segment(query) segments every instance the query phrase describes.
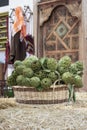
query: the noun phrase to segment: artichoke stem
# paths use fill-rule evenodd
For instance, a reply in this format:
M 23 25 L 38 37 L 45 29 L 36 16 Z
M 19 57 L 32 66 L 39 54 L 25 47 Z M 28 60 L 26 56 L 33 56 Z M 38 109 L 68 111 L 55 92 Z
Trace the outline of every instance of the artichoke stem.
M 69 102 L 72 101 L 76 102 L 74 101 L 76 101 L 76 97 L 75 92 L 74 85 L 70 84 L 68 84 L 69 96 L 69 100 L 68 98 Z

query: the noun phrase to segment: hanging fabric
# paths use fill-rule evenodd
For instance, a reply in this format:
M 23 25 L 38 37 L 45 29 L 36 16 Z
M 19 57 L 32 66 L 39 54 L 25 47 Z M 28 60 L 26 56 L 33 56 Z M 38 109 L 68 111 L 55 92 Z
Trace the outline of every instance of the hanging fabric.
M 20 31 L 20 37 L 25 37 L 26 35 L 26 24 L 24 19 L 24 15 L 23 11 L 21 7 L 17 7 L 15 10 L 15 17 L 13 27 L 12 37 L 13 36 L 19 31 Z
M 34 47 L 34 40 L 33 36 L 28 34 L 28 36 L 27 34 L 25 38 L 27 45 L 26 46 L 26 50 L 29 54 L 33 54 L 34 55 L 35 48 Z
M 15 60 L 21 60 L 21 61 L 25 59 L 26 55 L 26 44 L 23 38 L 22 42 L 20 39 L 20 31 L 18 32 L 14 35 L 15 36 L 11 38 L 11 44 L 10 57 L 10 61 L 14 63 Z
M 26 56 L 26 41 L 25 43 L 24 38 L 26 35 L 26 24 L 25 24 L 23 11 L 21 7 L 17 7 L 15 10 L 15 17 L 14 22 L 12 28 L 13 26 L 12 30 L 11 45 L 10 56 L 10 60 L 13 64 L 15 60 L 24 60 Z

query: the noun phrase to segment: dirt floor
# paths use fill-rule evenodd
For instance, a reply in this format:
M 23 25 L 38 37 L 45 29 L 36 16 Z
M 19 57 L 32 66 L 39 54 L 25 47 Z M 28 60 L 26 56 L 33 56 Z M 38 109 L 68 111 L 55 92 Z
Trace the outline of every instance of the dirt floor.
M 44 105 L 28 105 L 20 104 L 16 103 L 14 98 L 10 99 L 0 99 L 0 130 L 87 130 L 87 93 L 83 92 L 84 93 L 76 93 L 77 100 L 76 103 L 71 102 L 69 103 L 56 104 Z

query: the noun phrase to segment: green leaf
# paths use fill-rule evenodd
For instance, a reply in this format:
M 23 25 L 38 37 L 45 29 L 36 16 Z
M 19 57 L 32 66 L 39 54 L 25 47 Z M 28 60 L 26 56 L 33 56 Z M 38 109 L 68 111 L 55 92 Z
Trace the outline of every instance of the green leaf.
M 43 71 L 48 73 L 52 71 L 48 69 L 43 69 L 45 70 Z

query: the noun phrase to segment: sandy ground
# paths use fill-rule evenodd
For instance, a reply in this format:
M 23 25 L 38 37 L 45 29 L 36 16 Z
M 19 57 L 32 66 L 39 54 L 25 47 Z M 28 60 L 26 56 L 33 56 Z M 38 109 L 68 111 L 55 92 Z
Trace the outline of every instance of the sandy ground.
M 76 93 L 77 100 L 76 103 L 71 102 L 69 103 L 56 104 L 44 105 L 31 105 L 19 104 L 15 102 L 15 99 L 0 99 L 0 130 L 87 130 L 87 93 L 83 92 L 84 93 Z

